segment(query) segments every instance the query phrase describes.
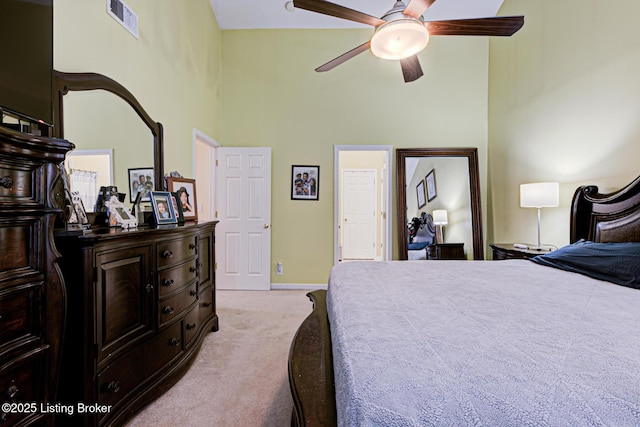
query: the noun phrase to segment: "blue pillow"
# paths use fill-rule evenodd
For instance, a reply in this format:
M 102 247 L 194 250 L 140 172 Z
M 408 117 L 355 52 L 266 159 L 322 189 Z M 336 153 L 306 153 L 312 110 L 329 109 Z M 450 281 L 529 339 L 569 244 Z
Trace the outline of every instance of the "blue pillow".
M 586 275 L 593 278 L 610 282 L 620 285 L 640 289 L 640 242 L 608 243 L 597 243 L 581 240 L 577 242 L 549 253 L 531 258 L 533 262 L 540 264 Z

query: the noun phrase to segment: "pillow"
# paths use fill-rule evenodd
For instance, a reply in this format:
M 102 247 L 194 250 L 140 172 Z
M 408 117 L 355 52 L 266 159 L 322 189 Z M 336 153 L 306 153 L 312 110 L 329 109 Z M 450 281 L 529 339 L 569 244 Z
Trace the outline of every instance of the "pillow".
M 596 279 L 607 281 L 624 286 L 640 289 L 640 242 L 608 243 L 597 243 L 581 240 L 577 242 L 549 253 L 531 258 L 533 262 L 543 265 L 583 274 Z

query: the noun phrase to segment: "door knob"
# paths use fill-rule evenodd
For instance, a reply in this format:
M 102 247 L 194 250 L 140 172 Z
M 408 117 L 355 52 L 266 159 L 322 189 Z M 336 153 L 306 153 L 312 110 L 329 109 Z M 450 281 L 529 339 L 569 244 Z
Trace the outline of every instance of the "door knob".
M 269 224 L 264 224 L 264 229 L 267 229 L 271 226 Z

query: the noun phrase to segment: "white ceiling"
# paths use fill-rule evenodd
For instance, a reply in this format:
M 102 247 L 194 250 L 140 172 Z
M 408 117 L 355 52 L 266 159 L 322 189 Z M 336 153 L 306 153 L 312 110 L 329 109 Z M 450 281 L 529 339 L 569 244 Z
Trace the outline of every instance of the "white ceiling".
M 362 28 L 367 26 L 350 21 L 304 10 L 296 9 L 291 13 L 285 9 L 286 0 L 210 0 L 221 30 L 238 29 L 295 28 Z M 424 15 L 426 21 L 453 19 L 489 17 L 495 16 L 504 0 L 437 0 Z M 332 2 L 379 18 L 387 11 L 393 7 L 395 0 L 332 0 Z

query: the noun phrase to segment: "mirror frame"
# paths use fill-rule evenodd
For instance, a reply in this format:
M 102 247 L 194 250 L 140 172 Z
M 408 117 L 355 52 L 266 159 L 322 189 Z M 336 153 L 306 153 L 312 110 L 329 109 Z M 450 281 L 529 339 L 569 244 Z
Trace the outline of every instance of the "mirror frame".
M 70 91 L 104 90 L 114 94 L 129 104 L 149 129 L 153 137 L 154 163 L 154 170 L 155 190 L 163 190 L 162 185 L 164 179 L 163 128 L 162 124 L 152 119 L 133 95 L 119 83 L 109 77 L 96 73 L 69 73 L 53 70 L 53 88 L 54 136 L 58 138 L 64 138 L 64 96 Z
M 473 239 L 473 260 L 484 260 L 484 248 L 482 226 L 481 202 L 477 148 L 418 148 L 414 149 L 396 149 L 397 196 L 398 228 L 398 245 L 400 260 L 408 260 L 406 227 L 407 223 L 406 200 L 406 176 L 405 160 L 409 157 L 459 157 L 468 158 L 470 190 L 470 199 Z

